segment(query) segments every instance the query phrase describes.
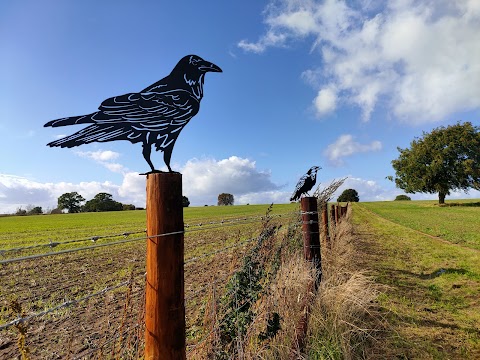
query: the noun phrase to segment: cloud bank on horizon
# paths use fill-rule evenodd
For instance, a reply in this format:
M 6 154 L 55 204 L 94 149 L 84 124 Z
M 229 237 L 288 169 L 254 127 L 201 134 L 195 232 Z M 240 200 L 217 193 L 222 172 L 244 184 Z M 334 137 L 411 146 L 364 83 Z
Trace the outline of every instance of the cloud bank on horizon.
M 287 203 L 291 193 L 290 189 L 272 182 L 270 172 L 256 169 L 255 161 L 234 156 L 225 159 L 217 160 L 211 158 L 190 160 L 180 169 L 183 176 L 183 194 L 188 197 L 192 206 L 216 205 L 218 194 L 224 192 L 233 194 L 237 205 L 248 204 Z M 3 174 L 0 173 L 0 213 L 13 213 L 20 207 L 24 208 L 29 205 L 42 206 L 44 210 L 56 208 L 58 197 L 64 193 L 75 191 L 88 200 L 101 192 L 111 193 L 115 200 L 127 204 L 133 204 L 138 207 L 145 207 L 145 177 L 136 172 L 131 172 L 123 167 L 123 182 L 119 185 L 109 181 L 101 182 L 88 182 L 70 183 L 66 182 L 52 183 L 43 183 L 23 177 Z M 337 192 L 334 199 L 340 195 L 343 190 L 350 188 L 356 189 L 360 196 L 360 201 L 383 201 L 392 200 L 398 195 L 404 193 L 398 189 L 393 190 L 386 189 L 375 181 L 367 180 L 349 175 L 342 187 Z M 120 154 L 110 151 L 98 151 L 91 153 L 76 155 L 86 156 L 110 169 L 109 162 L 117 159 Z M 470 197 L 480 198 L 480 191 L 471 190 L 467 196 L 462 192 L 453 192 L 448 198 L 455 199 Z M 320 172 L 317 186 L 326 186 L 334 179 L 326 179 Z M 436 198 L 436 195 L 424 194 L 415 194 L 410 197 L 419 200 Z
M 183 175 L 183 194 L 189 198 L 192 206 L 216 205 L 218 194 L 224 192 L 234 194 L 236 204 L 280 202 L 287 202 L 290 190 L 272 182 L 270 172 L 258 170 L 255 161 L 234 156 L 225 159 L 217 160 L 209 158 L 189 160 L 180 170 Z M 24 207 L 29 204 L 51 209 L 55 207 L 59 196 L 66 192 L 76 191 L 86 199 L 90 199 L 100 192 L 106 192 L 112 194 L 114 199 L 123 203 L 132 203 L 139 207 L 145 207 L 145 176 L 141 176 L 138 172 L 133 172 L 115 162 L 121 154 L 108 150 L 104 151 L 99 150 L 94 152 L 84 152 L 74 151 L 76 155 L 90 159 L 104 166 L 113 172 L 121 172 L 123 176 L 123 182 L 119 185 L 108 181 L 104 182 L 56 183 L 42 183 L 22 177 L 0 174 L 0 213 L 11 213 L 20 207 Z
M 368 121 L 376 107 L 383 105 L 400 121 L 417 124 L 436 122 L 455 112 L 471 110 L 480 107 L 480 48 L 478 44 L 478 30 L 480 18 L 480 2 L 475 0 L 437 1 L 396 0 L 387 2 L 371 1 L 348 2 L 336 0 L 314 1 L 281 0 L 270 2 L 264 11 L 265 33 L 255 41 L 241 40 L 237 45 L 247 52 L 262 53 L 273 47 L 287 47 L 298 41 L 311 41 L 311 52 L 318 55 L 318 66 L 304 71 L 302 77 L 318 91 L 312 103 L 317 115 L 323 116 L 334 111 L 344 104 L 361 108 L 363 121 Z

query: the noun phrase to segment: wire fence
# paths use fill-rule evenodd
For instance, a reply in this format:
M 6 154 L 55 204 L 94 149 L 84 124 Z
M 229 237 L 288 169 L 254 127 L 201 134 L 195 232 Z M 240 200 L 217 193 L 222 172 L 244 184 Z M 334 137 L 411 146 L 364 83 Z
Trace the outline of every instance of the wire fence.
M 14 247 L 0 250 L 0 358 L 15 358 L 23 354 L 26 358 L 41 359 L 139 358 L 143 353 L 146 236 L 144 229 L 107 235 L 82 237 L 46 243 Z M 299 211 L 280 214 L 243 217 L 214 221 L 205 220 L 185 225 L 185 255 L 185 297 L 187 328 L 187 350 L 193 357 L 212 335 L 212 330 L 216 335 L 225 330 L 225 324 L 230 323 L 228 314 L 239 313 L 256 302 L 255 296 L 237 300 L 237 306 L 225 311 L 220 320 L 209 327 L 213 317 L 209 304 L 226 307 L 224 303 L 233 293 L 238 297 L 239 284 L 231 284 L 232 280 L 252 257 L 251 249 L 257 247 L 265 231 L 266 224 L 277 229 L 281 227 L 300 226 Z M 258 284 L 250 278 L 246 285 L 247 293 L 251 293 Z M 169 233 L 150 236 L 155 237 L 170 235 Z M 256 252 L 266 251 L 263 247 Z

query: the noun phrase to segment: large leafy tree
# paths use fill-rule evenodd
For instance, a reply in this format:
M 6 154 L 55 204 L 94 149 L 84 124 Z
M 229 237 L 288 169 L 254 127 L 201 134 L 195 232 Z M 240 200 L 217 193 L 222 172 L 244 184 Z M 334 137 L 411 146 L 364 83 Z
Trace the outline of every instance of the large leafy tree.
M 76 213 L 80 212 L 81 206 L 81 202 L 85 201 L 85 200 L 81 195 L 76 192 L 71 192 L 69 193 L 65 193 L 58 198 L 58 208 L 61 209 L 67 209 L 69 213 Z
M 114 200 L 113 199 L 111 194 L 101 192 L 97 194 L 93 199 L 86 202 L 84 206 L 83 210 L 87 212 L 92 212 L 113 211 L 118 211 L 123 210 L 123 204 Z
M 359 195 L 357 191 L 353 189 L 347 189 L 342 192 L 342 194 L 338 197 L 337 201 L 340 202 L 359 202 Z
M 222 193 L 218 195 L 218 203 L 216 203 L 220 206 L 225 205 L 233 205 L 234 203 L 234 197 L 232 194 L 226 193 Z
M 438 193 L 439 203 L 443 204 L 447 195 L 453 190 L 462 190 L 467 191 L 471 188 L 480 189 L 480 127 L 474 126 L 469 121 L 445 127 L 438 127 L 430 133 L 424 132 L 422 137 L 413 139 L 409 148 L 404 149 L 398 148 L 400 154 L 398 158 L 392 161 L 392 165 L 396 173 L 394 177 L 389 175 L 388 179 L 394 181 L 397 187 L 408 193 Z

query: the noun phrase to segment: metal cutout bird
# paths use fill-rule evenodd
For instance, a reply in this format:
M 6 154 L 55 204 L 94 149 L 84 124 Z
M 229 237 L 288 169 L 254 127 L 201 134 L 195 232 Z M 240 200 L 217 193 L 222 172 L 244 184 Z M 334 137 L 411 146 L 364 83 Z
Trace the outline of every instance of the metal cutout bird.
M 317 172 L 322 167 L 314 166 L 308 170 L 306 174 L 301 177 L 296 186 L 295 190 L 290 199 L 290 201 L 296 201 L 302 197 L 302 195 L 307 194 L 308 196 L 308 192 L 312 189 L 316 182 L 316 178 Z
M 157 151 L 164 151 L 164 162 L 171 173 L 170 161 L 174 145 L 181 131 L 198 112 L 203 95 L 204 76 L 208 72 L 223 72 L 218 66 L 195 55 L 187 55 L 180 60 L 169 75 L 138 93 L 129 93 L 104 100 L 97 111 L 87 115 L 68 117 L 47 122 L 44 127 L 55 127 L 79 124 L 92 124 L 73 134 L 47 144 L 47 146 L 69 148 L 94 142 L 107 142 L 119 140 L 127 140 L 133 143 L 141 142 L 143 149 L 142 153 L 152 172 L 157 172 L 150 158 L 152 145 L 155 145 Z

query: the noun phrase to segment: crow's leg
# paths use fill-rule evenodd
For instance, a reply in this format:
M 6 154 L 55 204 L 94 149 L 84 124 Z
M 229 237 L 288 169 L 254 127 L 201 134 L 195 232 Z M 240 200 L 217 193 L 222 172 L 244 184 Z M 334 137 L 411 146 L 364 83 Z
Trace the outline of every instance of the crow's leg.
M 173 172 L 170 166 L 171 157 L 173 149 L 174 142 L 168 146 L 164 149 L 163 148 L 164 156 L 164 161 L 166 165 L 168 168 L 169 172 Z
M 142 155 L 143 153 L 144 158 L 151 168 L 152 172 L 154 172 L 156 171 L 150 158 L 151 152 L 151 144 L 149 144 L 146 142 L 144 142 L 142 146 L 143 148 Z

